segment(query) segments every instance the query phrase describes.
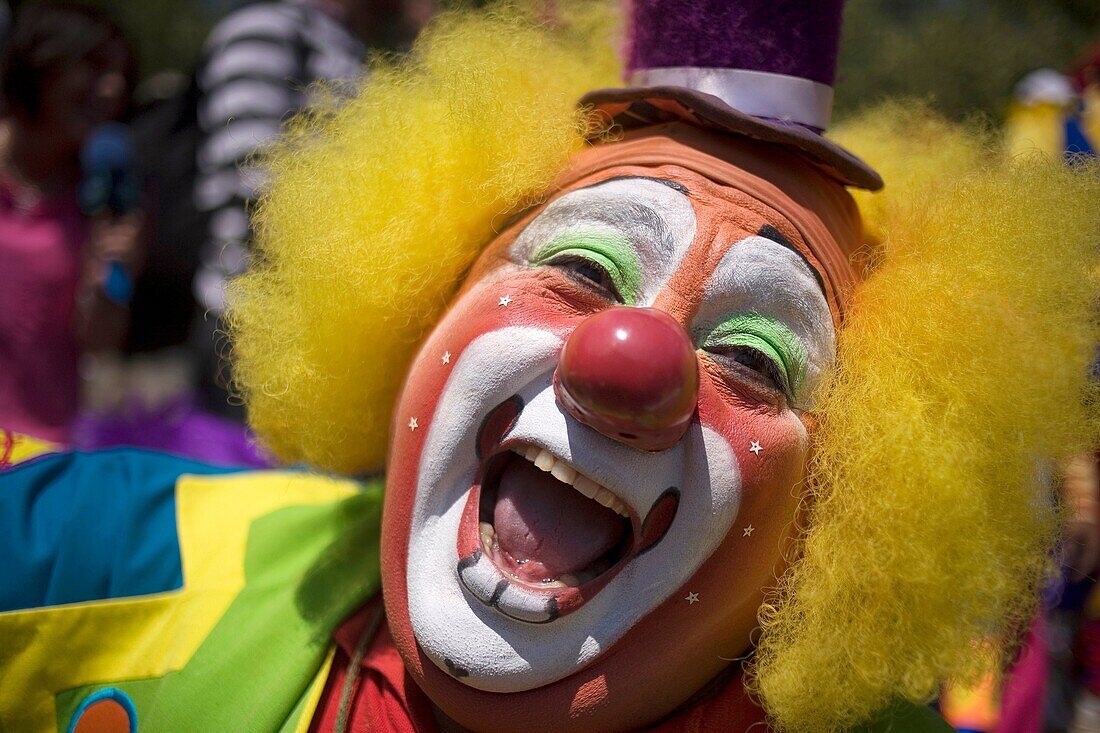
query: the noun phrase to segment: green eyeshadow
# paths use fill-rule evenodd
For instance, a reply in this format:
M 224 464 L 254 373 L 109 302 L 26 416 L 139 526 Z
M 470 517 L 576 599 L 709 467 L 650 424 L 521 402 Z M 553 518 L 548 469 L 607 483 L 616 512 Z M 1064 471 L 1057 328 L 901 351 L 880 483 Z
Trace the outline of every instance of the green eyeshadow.
M 752 348 L 774 362 L 785 377 L 791 394 L 797 394 L 804 383 L 807 369 L 807 357 L 801 340 L 782 322 L 755 312 L 738 313 L 718 324 L 703 337 L 700 344 L 703 349 L 710 350 L 740 346 Z
M 538 265 L 544 264 L 557 257 L 568 256 L 586 259 L 603 268 L 608 274 L 626 305 L 635 305 L 640 298 L 643 282 L 641 268 L 636 251 L 627 237 L 618 233 L 595 230 L 570 230 L 560 234 L 538 248 L 532 256 L 532 263 Z

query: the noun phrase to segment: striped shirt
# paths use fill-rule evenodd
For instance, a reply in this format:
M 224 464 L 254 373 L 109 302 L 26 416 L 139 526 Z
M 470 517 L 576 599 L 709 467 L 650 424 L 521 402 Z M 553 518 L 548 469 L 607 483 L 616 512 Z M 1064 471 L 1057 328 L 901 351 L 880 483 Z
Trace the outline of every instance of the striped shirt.
M 244 271 L 250 234 L 247 207 L 263 182 L 263 172 L 248 165 L 249 158 L 277 135 L 284 120 L 309 104 L 309 86 L 316 82 L 354 81 L 362 74 L 365 46 L 325 10 L 321 3 L 307 0 L 280 0 L 251 4 L 228 15 L 213 30 L 207 40 L 197 78 L 200 94 L 197 112 L 203 138 L 197 150 L 196 208 L 209 214 L 208 235 L 194 283 L 195 296 L 205 310 L 219 314 L 224 310 L 226 280 Z

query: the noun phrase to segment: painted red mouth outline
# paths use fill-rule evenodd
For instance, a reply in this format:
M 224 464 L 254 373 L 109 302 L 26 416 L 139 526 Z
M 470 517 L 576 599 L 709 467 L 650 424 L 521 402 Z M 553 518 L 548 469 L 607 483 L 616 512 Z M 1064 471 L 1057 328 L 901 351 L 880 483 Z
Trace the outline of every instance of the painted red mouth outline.
M 532 584 L 507 573 L 495 565 L 482 549 L 479 527 L 482 486 L 496 457 L 518 446 L 535 444 L 502 440 L 515 424 L 524 403 L 517 394 L 489 412 L 481 426 L 476 443 L 480 467 L 465 504 L 458 528 L 457 547 L 458 558 L 457 573 L 465 592 L 482 603 L 511 618 L 529 623 L 548 623 L 577 610 L 593 597 L 621 572 L 628 563 L 655 547 L 667 533 L 676 515 L 679 502 L 679 489 L 671 486 L 656 499 L 642 521 L 630 507 L 631 541 L 617 561 L 594 577 L 576 586 L 545 586 Z M 501 601 L 506 593 L 514 597 L 517 592 L 528 600 L 541 600 L 545 618 L 521 617 Z M 476 567 L 484 574 L 487 566 L 495 572 L 495 583 L 491 594 L 471 587 L 468 574 Z

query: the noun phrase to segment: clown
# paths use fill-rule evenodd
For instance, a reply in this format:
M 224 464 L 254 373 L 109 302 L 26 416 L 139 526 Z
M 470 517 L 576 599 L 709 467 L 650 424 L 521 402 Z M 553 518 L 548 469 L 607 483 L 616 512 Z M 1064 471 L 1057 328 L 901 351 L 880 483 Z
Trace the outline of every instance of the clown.
M 986 672 L 1029 612 L 1053 542 L 1056 513 L 1034 486 L 1034 460 L 1085 444 L 1084 375 L 1093 336 L 1084 268 L 1099 212 L 1052 203 L 1096 192 L 1087 172 L 990 164 L 986 143 L 914 109 L 890 109 L 850 131 L 899 183 L 894 199 L 847 191 L 882 186 L 872 169 L 826 137 L 842 3 L 714 2 L 634 2 L 629 19 L 628 86 L 582 94 L 614 74 L 596 39 L 606 23 L 598 7 L 564 8 L 549 28 L 510 8 L 442 18 L 405 67 L 383 68 L 347 107 L 301 122 L 272 162 L 275 180 L 256 219 L 261 245 L 253 270 L 235 285 L 231 311 L 239 379 L 257 432 L 281 458 L 361 477 L 359 484 L 296 472 L 232 473 L 148 455 L 42 456 L 7 473 L 14 508 L 48 495 L 52 511 L 38 533 L 63 546 L 82 508 L 121 528 L 101 543 L 133 549 L 156 537 L 164 563 L 127 564 L 73 578 L 99 555 L 58 551 L 66 583 L 38 581 L 6 596 L 0 623 L 14 638 L 43 640 L 0 659 L 12 682 L 0 689 L 0 711 L 26 729 L 55 724 L 79 732 L 108 719 L 132 730 L 461 730 L 494 731 L 838 730 L 863 725 L 935 730 L 944 724 L 922 706 L 946 679 Z M 48 649 L 73 640 L 81 664 L 51 665 Z M 115 487 L 106 513 L 80 481 Z M 136 505 L 158 509 L 159 531 L 141 526 Z M 920 161 L 899 153 L 898 144 L 935 144 Z M 27 557 L 17 537 L 4 550 Z

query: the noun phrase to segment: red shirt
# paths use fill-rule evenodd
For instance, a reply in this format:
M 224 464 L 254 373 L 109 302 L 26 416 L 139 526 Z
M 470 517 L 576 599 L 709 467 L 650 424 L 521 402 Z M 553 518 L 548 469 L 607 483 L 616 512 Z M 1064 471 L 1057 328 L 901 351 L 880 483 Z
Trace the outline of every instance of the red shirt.
M 407 672 L 384 620 L 362 659 L 359 679 L 351 696 L 346 733 L 441 733 L 432 705 Z M 770 729 L 763 727 L 764 713 L 745 696 L 739 675 L 734 675 L 713 694 L 697 704 L 646 730 L 655 733 L 700 733 L 748 730 L 751 726 L 762 725 L 757 730 L 765 732 Z M 336 632 L 337 651 L 330 674 L 310 728 L 310 733 L 332 733 L 334 727 L 351 657 L 376 607 L 377 600 L 366 606 L 345 622 Z

